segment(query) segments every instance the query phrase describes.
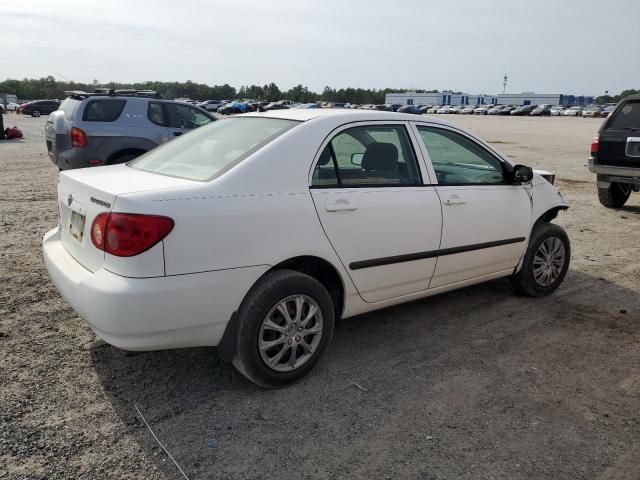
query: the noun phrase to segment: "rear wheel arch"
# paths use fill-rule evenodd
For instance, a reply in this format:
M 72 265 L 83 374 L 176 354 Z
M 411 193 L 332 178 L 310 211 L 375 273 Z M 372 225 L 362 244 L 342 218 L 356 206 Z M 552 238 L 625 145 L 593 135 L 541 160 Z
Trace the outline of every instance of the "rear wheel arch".
M 328 261 L 316 256 L 297 256 L 281 262 L 270 269 L 269 271 L 284 269 L 293 270 L 306 274 L 320 282 L 329 293 L 333 302 L 336 320 L 341 318 L 344 307 L 345 287 L 341 276 L 336 268 Z
M 317 256 L 305 255 L 290 258 L 275 265 L 268 270 L 256 280 L 246 293 L 238 307 L 238 310 L 246 299 L 268 274 L 280 270 L 293 270 L 309 276 L 320 282 L 328 292 L 333 304 L 336 323 L 341 317 L 344 309 L 345 288 L 343 280 L 337 269 L 328 261 Z M 237 346 L 238 324 L 237 310 L 233 314 L 217 347 L 218 356 L 231 363 L 235 356 Z

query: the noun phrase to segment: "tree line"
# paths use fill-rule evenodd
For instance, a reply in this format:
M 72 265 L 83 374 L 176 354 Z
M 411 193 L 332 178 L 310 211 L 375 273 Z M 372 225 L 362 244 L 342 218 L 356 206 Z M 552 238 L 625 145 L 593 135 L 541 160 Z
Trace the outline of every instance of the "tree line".
M 300 84 L 283 91 L 274 82 L 263 85 L 246 85 L 237 89 L 229 84 L 219 85 L 209 85 L 190 81 L 182 82 L 164 82 L 152 81 L 133 83 L 108 82 L 102 83 L 96 80 L 90 83 L 57 80 L 52 76 L 36 79 L 8 79 L 0 83 L 0 93 L 14 94 L 20 99 L 62 99 L 66 97 L 65 91 L 77 90 L 91 92 L 97 88 L 120 89 L 152 90 L 167 98 L 187 98 L 196 100 L 217 99 L 253 99 L 265 101 L 275 101 L 287 99 L 302 103 L 320 101 L 360 104 L 384 104 L 386 94 L 390 92 L 406 92 L 410 89 L 387 88 L 379 89 L 345 88 L 336 89 L 326 86 L 321 93 L 315 92 Z M 417 92 L 439 92 L 436 90 L 417 90 Z
M 338 102 L 357 104 L 384 104 L 387 92 L 406 92 L 411 90 L 400 88 L 366 89 L 349 87 L 337 89 L 327 86 L 320 92 L 315 92 L 300 84 L 283 91 L 273 82 L 263 85 L 249 85 L 236 88 L 227 84 L 213 86 L 190 81 L 182 82 L 164 82 L 152 81 L 133 83 L 122 83 L 114 82 L 102 83 L 96 80 L 90 83 L 57 80 L 52 76 L 36 79 L 8 79 L 0 83 L 0 94 L 14 94 L 20 99 L 62 99 L 66 97 L 64 91 L 77 90 L 91 92 L 97 88 L 152 90 L 167 98 L 188 98 L 196 100 L 217 99 L 253 99 L 265 101 L 274 101 L 286 99 L 304 103 L 317 101 Z M 640 92 L 640 90 L 629 89 L 623 91 L 618 95 L 604 95 L 597 98 L 599 104 L 616 103 L 623 97 Z M 420 90 L 416 93 L 439 93 L 439 90 Z
M 597 103 L 600 104 L 613 103 L 617 103 L 623 98 L 630 95 L 640 94 L 640 90 L 633 89 L 629 89 L 621 92 L 620 94 L 611 96 L 612 95 L 605 95 L 597 97 Z

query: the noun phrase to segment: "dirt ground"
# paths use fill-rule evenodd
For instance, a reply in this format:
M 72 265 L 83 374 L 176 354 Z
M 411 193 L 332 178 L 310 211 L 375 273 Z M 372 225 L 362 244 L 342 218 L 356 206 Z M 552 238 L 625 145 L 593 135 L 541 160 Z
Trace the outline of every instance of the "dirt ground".
M 136 405 L 190 479 L 301 478 L 360 479 L 586 479 L 631 480 L 640 478 L 640 194 L 634 194 L 624 209 L 608 210 L 597 203 L 594 176 L 587 171 L 588 148 L 600 119 L 440 116 L 474 131 L 519 162 L 558 173 L 557 184 L 573 206 L 556 221 L 566 228 L 573 243 L 572 264 L 565 283 L 550 298 L 532 299 L 516 296 L 507 281 L 500 280 L 347 320 L 337 327 L 333 343 L 319 367 L 301 383 L 276 391 L 260 390 L 218 358 L 214 347 L 128 355 L 98 340 L 61 298 L 48 279 L 41 253 L 41 236 L 57 223 L 55 196 L 57 171 L 46 155 L 43 134 L 45 120 L 5 115 L 5 126 L 18 125 L 26 139 L 0 144 L 0 479 L 179 479 L 181 474 L 151 436 L 136 412 Z

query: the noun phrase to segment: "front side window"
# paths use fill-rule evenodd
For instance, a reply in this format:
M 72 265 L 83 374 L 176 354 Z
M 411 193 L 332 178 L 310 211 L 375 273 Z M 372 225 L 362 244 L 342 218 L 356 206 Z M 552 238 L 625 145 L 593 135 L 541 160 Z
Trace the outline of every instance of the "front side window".
M 153 123 L 160 126 L 166 126 L 165 116 L 163 106 L 161 102 L 149 102 L 147 112 L 148 119 Z
M 425 145 L 440 185 L 493 184 L 500 184 L 505 182 L 504 173 L 501 162 L 477 143 L 464 136 L 446 129 L 419 126 L 418 129 Z
M 416 158 L 405 127 L 400 125 L 390 126 L 366 126 L 347 129 L 337 134 L 325 148 L 320 157 L 314 171 L 312 185 L 317 186 L 376 186 L 419 185 L 421 181 Z
M 185 105 L 174 103 L 166 103 L 165 105 L 167 110 L 168 120 L 168 125 L 170 128 L 193 129 L 205 124 L 211 122 L 210 118 L 199 110 L 187 105 Z
M 164 144 L 128 163 L 130 167 L 154 173 L 200 181 L 207 181 L 222 174 L 299 123 L 291 120 L 253 117 L 254 118 L 234 118 L 217 121 L 195 131 Z
M 91 100 L 86 105 L 83 115 L 83 120 L 86 121 L 113 122 L 119 117 L 123 110 L 127 100 Z

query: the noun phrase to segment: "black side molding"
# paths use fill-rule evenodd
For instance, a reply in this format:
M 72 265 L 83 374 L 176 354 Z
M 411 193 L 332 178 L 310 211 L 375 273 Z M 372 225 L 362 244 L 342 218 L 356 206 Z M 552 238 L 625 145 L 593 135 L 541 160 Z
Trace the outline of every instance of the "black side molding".
M 450 255 L 476 250 L 485 249 L 505 245 L 524 242 L 527 239 L 524 237 L 514 238 L 482 243 L 436 250 L 393 256 L 353 262 L 349 264 L 349 268 L 353 270 L 393 264 Z

